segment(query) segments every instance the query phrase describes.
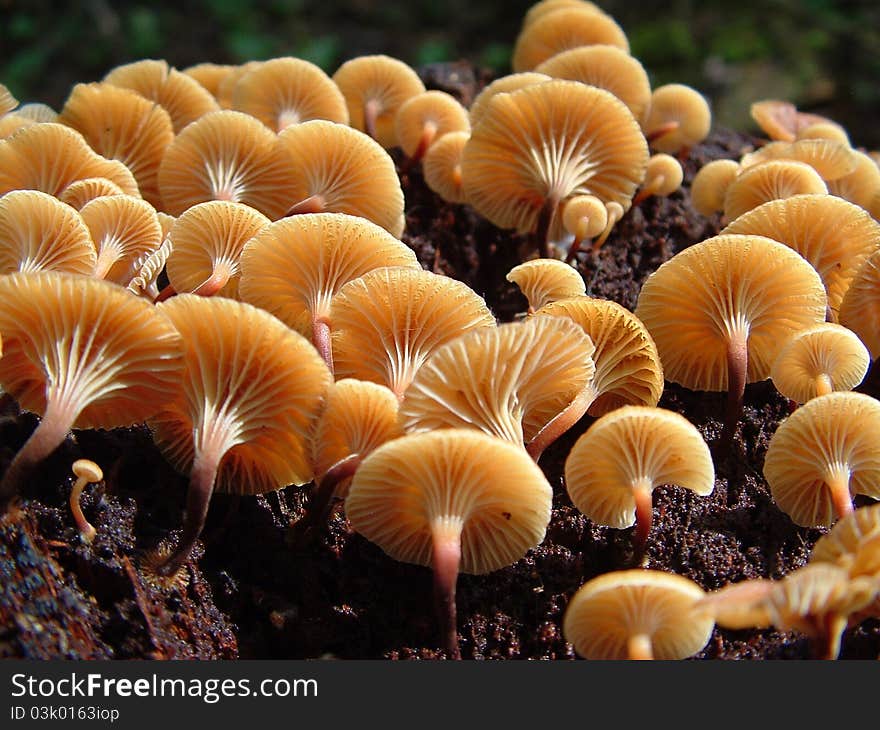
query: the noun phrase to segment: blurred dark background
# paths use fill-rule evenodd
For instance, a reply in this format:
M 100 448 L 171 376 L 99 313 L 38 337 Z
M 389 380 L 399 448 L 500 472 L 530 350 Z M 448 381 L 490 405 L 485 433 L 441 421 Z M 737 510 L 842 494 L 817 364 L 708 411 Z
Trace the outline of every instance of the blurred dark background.
M 115 65 L 143 58 L 163 58 L 179 69 L 204 61 L 231 63 L 289 55 L 307 58 L 331 73 L 346 59 L 366 53 L 386 53 L 416 66 L 433 62 L 465 59 L 499 74 L 508 73 L 511 50 L 526 10 L 533 4 L 527 0 L 405 0 L 276 0 L 248 3 L 225 0 L 125 2 L 98 0 L 64 3 L 41 0 L 0 0 L 0 78 L 21 101 L 42 101 L 59 110 L 74 82 L 98 80 Z M 718 124 L 749 132 L 754 129 L 747 110 L 752 101 L 770 97 L 791 100 L 802 109 L 830 116 L 847 127 L 854 144 L 873 149 L 880 147 L 880 126 L 876 123 L 880 102 L 880 3 L 819 0 L 720 0 L 712 2 L 598 0 L 597 4 L 614 17 L 628 34 L 632 53 L 644 64 L 654 86 L 674 81 L 690 84 L 709 97 Z

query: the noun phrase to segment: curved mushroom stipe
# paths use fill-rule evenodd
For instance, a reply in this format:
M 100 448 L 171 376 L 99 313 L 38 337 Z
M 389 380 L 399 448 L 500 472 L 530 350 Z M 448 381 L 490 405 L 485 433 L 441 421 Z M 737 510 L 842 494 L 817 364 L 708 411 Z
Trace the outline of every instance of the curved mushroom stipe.
M 80 501 L 83 490 L 87 484 L 100 482 L 103 478 L 103 472 L 97 464 L 87 459 L 79 459 L 73 463 L 72 470 L 77 478 L 73 486 L 69 499 L 69 504 L 73 518 L 82 539 L 86 544 L 91 544 L 97 533 L 96 529 L 85 517 L 82 511 Z
M 232 273 L 229 267 L 224 265 L 216 265 L 208 279 L 198 286 L 192 293 L 201 296 L 208 297 L 213 295 L 220 291 L 228 282 Z
M 439 623 L 446 651 L 450 659 L 460 660 L 461 656 L 457 628 L 456 587 L 461 559 L 461 520 L 441 519 L 434 523 L 432 531 L 432 564 L 434 580 L 434 591 Z
M 549 236 L 554 215 L 559 202 L 556 196 L 552 196 L 547 197 L 543 205 L 539 211 L 535 227 L 534 237 L 535 247 L 538 249 L 540 258 L 550 258 L 550 245 Z
M 727 403 L 722 433 L 717 444 L 718 454 L 721 458 L 725 458 L 729 453 L 742 411 L 745 387 L 747 378 L 748 352 L 747 335 L 732 336 L 728 344 L 727 353 L 728 381 Z M 733 490 L 728 492 L 728 503 L 732 504 Z
M 658 139 L 675 131 L 680 127 L 680 122 L 675 120 L 670 120 L 655 128 L 645 134 L 646 140 L 650 144 Z
M 596 239 L 593 243 L 591 250 L 593 257 L 597 256 L 600 248 L 608 238 L 613 228 L 620 220 L 623 216 L 625 212 L 623 208 L 619 203 L 613 202 L 608 202 L 606 206 L 608 213 L 607 223 L 604 230 Z
M 299 214 L 320 213 L 325 212 L 326 204 L 324 197 L 318 194 L 313 194 L 290 207 L 284 217 L 287 217 Z
M 533 459 L 537 463 L 546 449 L 580 420 L 598 396 L 591 382 L 581 392 L 565 409 L 547 423 L 526 446 L 526 451 Z

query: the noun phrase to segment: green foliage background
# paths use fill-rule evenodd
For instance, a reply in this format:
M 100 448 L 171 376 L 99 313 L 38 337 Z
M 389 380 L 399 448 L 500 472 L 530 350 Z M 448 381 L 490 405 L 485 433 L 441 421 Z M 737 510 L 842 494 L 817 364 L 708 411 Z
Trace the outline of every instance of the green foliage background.
M 164 58 L 179 69 L 203 61 L 233 63 L 290 54 L 309 59 L 331 73 L 346 59 L 365 53 L 387 53 L 413 65 L 466 59 L 501 74 L 508 72 L 511 50 L 530 0 L 441 0 L 270 0 L 261 2 L 136 0 L 122 3 L 99 0 L 65 3 L 42 0 L 0 0 L 0 78 L 21 101 L 41 101 L 60 109 L 74 82 L 99 80 L 113 66 L 142 58 Z M 821 0 L 723 0 L 704 2 L 685 0 L 648 1 L 598 0 L 598 4 L 620 23 L 630 39 L 632 53 L 644 63 L 654 85 L 675 81 L 693 85 L 710 98 L 717 123 L 743 130 L 753 129 L 747 108 L 753 100 L 774 97 L 792 100 L 801 108 L 830 116 L 847 126 L 854 143 L 873 149 L 880 146 L 880 130 L 875 122 L 880 105 L 880 3 Z

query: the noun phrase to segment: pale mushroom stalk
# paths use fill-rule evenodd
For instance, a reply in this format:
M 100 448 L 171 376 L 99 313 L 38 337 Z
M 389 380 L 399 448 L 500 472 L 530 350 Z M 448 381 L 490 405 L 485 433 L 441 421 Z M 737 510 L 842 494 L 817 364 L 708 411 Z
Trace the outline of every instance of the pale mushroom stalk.
M 320 213 L 326 211 L 326 202 L 323 196 L 318 194 L 314 194 L 307 197 L 290 207 L 285 216 L 290 216 L 299 214 L 314 213 Z
M 221 290 L 228 282 L 232 274 L 231 266 L 226 262 L 216 262 L 210 276 L 191 293 L 207 297 L 215 294 Z
M 639 190 L 633 200 L 633 206 L 638 205 L 645 200 L 653 195 L 664 186 L 666 179 L 664 175 L 660 175 L 655 177 L 647 184 Z
M 378 117 L 382 110 L 379 100 L 373 98 L 365 101 L 363 114 L 365 130 L 370 137 L 375 140 L 377 139 L 376 125 Z
M 624 214 L 623 206 L 616 202 L 611 202 L 606 204 L 608 215 L 607 223 L 602 233 L 597 237 L 592 246 L 592 253 L 595 258 L 600 248 L 606 241 L 616 223 L 620 221 Z
M 627 646 L 628 656 L 630 660 L 653 660 L 653 649 L 650 635 L 646 633 L 635 633 L 627 640 Z
M 718 443 L 719 453 L 725 457 L 729 452 L 742 411 L 743 401 L 747 377 L 748 357 L 748 326 L 744 323 L 730 334 L 727 346 L 727 361 L 728 383 L 727 403 L 722 432 Z
M 815 387 L 817 395 L 825 395 L 833 391 L 833 384 L 830 376 L 826 373 L 820 373 L 815 380 Z
M 675 131 L 680 127 L 680 123 L 674 120 L 670 120 L 653 129 L 645 134 L 646 139 L 649 144 L 666 135 Z
M 84 487 L 90 483 L 97 483 L 103 479 L 103 472 L 97 464 L 87 459 L 79 459 L 72 464 L 72 469 L 77 478 L 73 486 L 69 500 L 70 509 L 75 523 L 83 541 L 89 544 L 94 540 L 97 530 L 86 520 L 81 507 L 80 500 Z
M 649 478 L 643 477 L 632 484 L 632 491 L 635 504 L 635 527 L 633 543 L 634 549 L 633 563 L 640 566 L 644 558 L 653 521 L 652 482 Z
M 822 627 L 815 637 L 811 638 L 811 646 L 814 657 L 823 660 L 836 660 L 839 656 L 843 634 L 847 626 L 847 616 L 834 613 L 829 613 L 821 618 Z
M 851 476 L 851 471 L 848 465 L 844 463 L 836 462 L 830 466 L 825 476 L 825 481 L 828 486 L 834 510 L 840 519 L 854 511 L 849 485 Z
M 584 217 L 579 220 L 574 233 L 574 238 L 570 246 L 567 254 L 565 258 L 565 263 L 571 263 L 575 258 L 585 240 L 590 237 L 588 232 L 590 227 L 591 222 L 589 218 Z
M 436 137 L 438 130 L 438 125 L 432 121 L 427 121 L 424 126 L 423 131 L 418 143 L 416 149 L 410 159 L 410 164 L 422 159 Z
M 122 252 L 117 242 L 108 242 L 103 245 L 98 255 L 93 276 L 99 279 L 104 279 L 113 266 L 122 256 Z
M 461 659 L 457 629 L 456 586 L 461 558 L 461 535 L 464 523 L 461 517 L 448 515 L 435 518 L 432 524 L 432 564 L 434 576 L 434 587 L 439 621 L 446 650 L 450 658 L 457 660 Z
M 590 383 L 566 408 L 544 425 L 531 441 L 526 446 L 526 450 L 537 464 L 545 449 L 546 449 L 580 420 L 597 397 L 596 389 Z
M 556 211 L 559 201 L 557 195 L 549 195 L 539 211 L 535 226 L 534 239 L 541 258 L 550 258 L 549 236 L 554 215 Z
M 314 317 L 312 324 L 312 333 L 313 343 L 324 361 L 327 365 L 332 376 L 334 373 L 331 336 L 329 323 L 325 317 Z

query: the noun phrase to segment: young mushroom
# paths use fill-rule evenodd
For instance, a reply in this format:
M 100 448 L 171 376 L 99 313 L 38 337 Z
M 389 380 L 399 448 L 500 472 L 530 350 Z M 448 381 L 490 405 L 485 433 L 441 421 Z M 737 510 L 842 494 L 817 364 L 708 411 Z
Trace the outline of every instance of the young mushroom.
M 0 359 L 0 384 L 24 409 L 41 415 L 41 422 L 11 462 L 0 483 L 0 498 L 6 503 L 27 481 L 38 464 L 57 448 L 73 428 L 115 428 L 143 422 L 172 398 L 183 367 L 181 335 L 151 304 L 106 281 L 76 275 L 49 271 L 36 273 L 15 273 L 0 277 L 0 330 L 3 334 L 4 355 Z
M 161 577 L 173 576 L 184 565 L 201 533 L 213 492 L 260 494 L 292 484 L 301 485 L 313 479 L 309 442 L 332 377 L 311 344 L 267 312 L 247 304 L 222 297 L 207 298 L 181 293 L 156 307 L 183 336 L 186 370 L 175 391 L 174 399 L 149 420 L 157 445 L 176 468 L 189 475 L 185 523 L 176 550 L 154 568 Z
M 89 545 L 93 541 L 97 533 L 96 529 L 84 516 L 80 502 L 83 490 L 88 483 L 100 483 L 104 477 L 102 469 L 93 461 L 86 459 L 78 459 L 72 465 L 72 470 L 76 478 L 69 499 L 69 504 L 73 518 L 82 540 Z
M 528 301 L 528 313 L 531 314 L 546 305 L 556 301 L 585 295 L 585 282 L 576 269 L 555 259 L 533 259 L 512 268 L 505 279 L 516 284 Z
M 741 167 L 745 169 L 759 163 L 775 159 L 786 159 L 805 163 L 811 167 L 827 182 L 834 181 L 852 173 L 857 166 L 858 158 L 847 144 L 828 140 L 806 139 L 790 143 L 784 142 L 771 142 L 756 150 L 743 156 L 740 161 Z
M 728 188 L 739 173 L 740 167 L 736 160 L 724 159 L 711 161 L 699 169 L 691 183 L 691 199 L 694 207 L 701 215 L 709 217 L 723 210 L 724 206 L 724 199 Z
M 633 199 L 633 205 L 638 205 L 650 196 L 667 197 L 677 190 L 682 184 L 684 173 L 681 165 L 677 159 L 664 153 L 659 153 L 650 157 L 647 164 L 644 184 Z
M 609 231 L 622 215 L 622 207 L 619 215 L 615 216 L 610 212 L 612 206 L 620 207 L 617 203 L 612 203 L 606 206 L 600 199 L 592 195 L 578 195 L 568 199 L 564 205 L 562 212 L 563 227 L 573 237 L 565 258 L 566 263 L 574 260 L 584 241 L 600 236 L 607 230 Z M 601 242 L 597 242 L 592 249 L 593 254 L 597 253 Z
M 565 484 L 572 503 L 594 523 L 622 529 L 636 525 L 633 540 L 635 565 L 640 564 L 645 554 L 652 523 L 652 493 L 657 486 L 668 484 L 686 488 L 701 496 L 710 495 L 714 487 L 715 472 L 709 449 L 699 432 L 687 419 L 675 412 L 659 408 L 642 406 L 626 406 L 601 416 L 574 444 L 565 462 Z
M 766 202 L 804 194 L 828 194 L 828 187 L 816 170 L 808 164 L 794 160 L 776 159 L 756 164 L 742 170 L 727 188 L 724 198 L 723 212 L 727 221 L 732 221 Z
M 711 127 L 711 111 L 706 100 L 698 91 L 687 85 L 672 83 L 655 88 L 652 92 L 647 118 L 642 126 L 646 137 L 652 149 L 659 152 L 686 157 L 690 148 L 701 142 L 707 137 Z
M 880 500 L 880 448 L 875 437 L 880 427 L 880 402 L 864 394 L 846 391 L 839 391 L 813 398 L 800 407 L 779 425 L 770 440 L 763 469 L 773 500 L 796 524 L 807 527 L 826 526 L 853 511 L 852 495 L 861 494 Z
M 563 622 L 563 634 L 579 655 L 587 659 L 604 660 L 672 660 L 685 659 L 700 651 L 708 642 L 714 626 L 712 617 L 694 607 L 706 594 L 699 585 L 684 576 L 654 570 L 632 569 L 607 573 L 594 578 L 581 586 L 571 599 L 565 611 Z
M 862 382 L 870 364 L 870 356 L 865 346 L 853 332 L 842 326 L 830 323 L 822 323 L 796 333 L 781 350 L 771 366 L 770 377 L 778 391 L 795 403 L 803 403 L 817 396 L 824 395 L 833 391 L 850 390 Z
M 429 90 L 410 98 L 400 106 L 395 117 L 395 132 L 397 141 L 407 158 L 408 165 L 421 160 L 434 141 L 451 132 L 470 132 L 470 122 L 468 111 L 450 94 L 437 90 Z
M 871 254 L 858 269 L 853 277 L 840 305 L 839 322 L 856 333 L 869 350 L 872 360 L 876 360 L 880 355 L 880 249 Z
M 786 339 L 798 330 L 825 321 L 826 293 L 819 276 L 806 260 L 787 246 L 762 236 L 719 235 L 684 249 L 650 275 L 640 291 L 635 314 L 644 323 L 656 343 L 667 379 L 692 390 L 727 391 L 727 405 L 718 446 L 721 454 L 728 453 L 740 417 L 745 384 L 769 378 L 771 365 Z
M 60 201 L 80 210 L 90 201 L 100 197 L 125 194 L 117 184 L 106 178 L 96 177 L 78 180 L 70 184 L 57 196 Z
M 356 471 L 345 501 L 345 511 L 353 529 L 378 546 L 393 559 L 433 568 L 435 593 L 444 647 L 449 658 L 460 659 L 455 596 L 458 573 L 485 574 L 512 564 L 542 542 L 551 515 L 552 489 L 541 471 L 521 447 L 470 429 L 444 429 L 433 432 L 408 435 L 388 442 L 371 453 Z
M 795 106 L 790 102 L 773 99 L 768 99 L 752 103 L 750 107 L 750 114 L 752 118 L 767 135 L 773 140 L 791 142 L 795 141 L 800 131 L 814 124 L 821 123 L 835 123 L 831 120 L 818 115 L 799 112 Z
M 423 161 L 423 174 L 426 185 L 446 202 L 455 203 L 467 202 L 464 195 L 461 168 L 461 161 L 464 147 L 470 137 L 469 131 L 458 131 L 445 134 L 434 142 L 425 154 Z

